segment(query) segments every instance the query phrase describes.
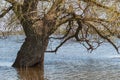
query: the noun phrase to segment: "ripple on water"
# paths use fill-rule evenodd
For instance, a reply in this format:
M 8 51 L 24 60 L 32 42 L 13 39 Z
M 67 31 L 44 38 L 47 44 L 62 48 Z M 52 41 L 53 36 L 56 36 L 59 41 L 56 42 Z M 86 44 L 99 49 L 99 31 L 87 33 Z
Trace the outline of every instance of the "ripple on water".
M 86 51 L 83 47 L 76 43 L 72 42 L 73 43 L 66 44 L 61 48 L 59 50 L 57 53 L 58 54 L 47 54 L 46 52 L 45 59 L 44 74 L 45 80 L 119 80 L 120 78 L 120 55 L 116 54 L 115 50 L 108 44 L 106 44 L 100 47 L 92 53 L 91 54 Z M 0 80 L 19 80 L 20 76 L 21 76 L 16 69 L 12 68 L 11 66 L 13 63 L 15 59 L 16 54 L 18 51 L 22 43 L 20 43 L 16 42 L 16 38 L 14 37 L 10 38 L 5 39 L 7 40 L 0 40 L 0 76 Z M 20 39 L 23 39 L 23 36 L 21 36 Z M 34 75 L 30 74 L 28 75 L 32 76 Z M 32 69 L 28 69 L 29 71 Z M 56 42 L 55 44 L 57 44 Z M 37 75 L 37 72 L 36 73 Z

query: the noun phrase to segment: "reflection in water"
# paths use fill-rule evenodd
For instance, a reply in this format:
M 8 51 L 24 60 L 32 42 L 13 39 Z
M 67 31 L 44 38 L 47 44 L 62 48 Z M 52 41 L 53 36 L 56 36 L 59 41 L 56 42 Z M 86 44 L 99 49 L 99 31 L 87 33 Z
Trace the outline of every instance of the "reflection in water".
M 25 69 L 22 68 L 18 69 L 17 67 L 16 71 L 18 72 L 18 76 L 20 80 L 44 80 L 44 68 L 42 67 L 43 68 L 38 67 L 40 68 L 36 67 L 38 68 L 23 68 Z
M 16 40 L 14 35 L 13 37 L 10 38 L 10 37 L 4 40 L 0 40 L 0 80 L 120 80 L 120 55 L 116 54 L 115 53 L 113 47 L 108 44 L 105 44 L 100 47 L 91 54 L 88 54 L 85 49 L 81 47 L 78 43 L 73 43 L 73 42 L 63 46 L 63 48 L 60 48 L 57 53 L 58 54 L 45 54 L 45 62 L 44 69 L 42 68 L 34 68 L 20 69 L 16 69 L 16 70 L 12 67 L 11 66 L 14 61 L 20 46 L 21 46 L 22 43 L 16 43 L 15 40 Z M 57 42 L 55 42 L 55 44 L 56 46 Z M 20 38 L 23 39 L 23 37 Z

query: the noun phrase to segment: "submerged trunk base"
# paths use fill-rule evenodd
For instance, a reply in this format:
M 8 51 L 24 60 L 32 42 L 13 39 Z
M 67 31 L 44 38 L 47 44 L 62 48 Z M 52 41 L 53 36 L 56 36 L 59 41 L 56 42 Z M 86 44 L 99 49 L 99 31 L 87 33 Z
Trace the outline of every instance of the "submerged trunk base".
M 41 37 L 27 37 L 25 40 L 25 41 L 22 46 L 20 50 L 17 55 L 17 57 L 13 65 L 11 66 L 16 67 L 37 67 L 45 65 L 44 64 L 44 53 L 46 49 L 48 42 L 48 40 L 43 40 L 43 38 Z

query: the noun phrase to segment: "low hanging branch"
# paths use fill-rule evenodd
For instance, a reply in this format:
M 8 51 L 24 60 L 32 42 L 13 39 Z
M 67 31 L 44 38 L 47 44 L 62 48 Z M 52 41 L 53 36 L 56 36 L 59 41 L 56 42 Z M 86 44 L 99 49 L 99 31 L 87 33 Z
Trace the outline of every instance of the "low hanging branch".
M 49 37 L 53 39 L 65 39 L 63 42 L 61 42 L 55 49 L 55 50 L 52 50 L 52 51 L 46 51 L 46 52 L 57 52 L 58 49 L 66 42 L 72 38 L 77 38 L 78 39 L 79 32 L 82 29 L 82 25 L 81 22 L 79 20 L 77 20 L 78 28 L 76 30 L 75 34 L 73 34 L 72 36 L 67 37 L 71 29 L 73 29 L 71 28 L 73 26 L 73 22 L 71 20 L 69 21 L 68 26 L 69 26 L 69 28 L 66 34 L 63 37 L 60 37 L 60 38 Z M 66 39 L 65 38 L 66 38 Z
M 118 48 L 108 37 L 101 34 L 92 24 L 88 23 L 87 24 L 93 28 L 100 37 L 108 41 L 115 49 L 118 53 L 119 54 L 120 53 Z
M 55 50 L 47 51 L 45 52 L 57 52 L 60 47 L 65 43 L 72 38 L 74 38 L 74 35 L 73 35 L 71 36 L 70 36 L 67 38 L 56 47 Z
M 70 21 L 69 24 L 70 27 L 67 33 L 68 34 L 64 34 L 66 35 L 60 38 L 54 38 L 52 37 L 54 39 L 61 39 L 61 38 L 66 40 L 64 40 L 64 41 L 59 44 L 55 49 L 56 50 L 46 51 L 47 52 L 57 52 L 58 49 L 66 42 L 72 38 L 74 38 L 78 41 L 83 41 L 81 38 L 80 40 L 78 36 L 80 31 L 81 29 L 82 31 L 82 25 L 80 20 L 75 21 L 77 22 L 78 26 L 75 33 L 72 35 L 68 37 L 67 37 L 70 31 L 72 26 L 73 26 L 73 22 Z M 65 39 L 65 38 L 66 38 L 67 39 Z
M 82 31 L 83 26 L 81 21 L 79 20 L 76 21 L 78 25 L 76 31 L 75 29 L 75 33 L 72 35 L 68 37 L 67 37 L 69 33 L 65 34 L 65 36 L 58 38 L 50 37 L 53 39 L 64 39 L 66 40 L 62 40 L 64 41 L 60 43 L 55 49 L 50 51 L 45 51 L 48 52 L 57 52 L 58 49 L 66 42 L 72 38 L 75 38 L 77 40 L 75 41 L 84 42 L 88 45 L 88 48 L 85 44 L 81 44 L 88 50 L 92 50 L 89 52 L 91 52 L 95 49 L 99 47 L 102 42 L 100 41 L 98 41 L 94 42 L 98 44 L 97 45 L 95 48 L 90 42 L 90 40 L 88 40 L 86 36 L 85 36 L 84 37 L 84 33 Z M 87 35 L 88 33 L 89 32 L 85 32 L 86 34 L 85 35 Z M 79 36 L 79 35 L 82 35 L 81 39 Z M 69 27 L 68 33 L 69 31 L 70 30 L 71 30 Z M 69 25 L 71 23 L 70 21 Z M 71 25 L 70 25 L 71 27 L 73 26 Z M 81 30 L 81 34 L 80 33 Z M 88 30 L 87 29 L 87 31 L 88 31 Z M 67 36 L 66 37 L 66 35 L 67 35 Z
M 79 15 L 75 14 L 75 9 L 73 5 L 70 5 L 64 2 L 68 2 L 65 0 L 53 0 L 53 4 L 46 14 L 45 15 L 46 18 L 50 21 L 55 23 L 55 26 L 51 27 L 50 30 L 50 35 L 56 30 L 60 27 L 60 25 L 67 23 L 68 23 L 68 30 L 66 30 L 66 33 L 61 37 L 51 37 L 49 38 L 56 39 L 63 39 L 63 40 L 54 50 L 50 51 L 45 51 L 48 52 L 56 52 L 63 44 L 69 40 L 69 39 L 74 38 L 75 38 L 77 42 L 78 41 L 84 45 L 82 46 L 85 46 L 87 50 L 91 50 L 91 51 L 99 47 L 102 42 L 98 40 L 97 42 L 97 40 L 93 41 L 95 43 L 97 43 L 97 47 L 95 48 L 94 47 L 93 43 L 92 42 L 91 38 L 89 38 L 89 34 L 92 34 L 89 32 L 89 28 L 90 30 L 91 28 L 102 38 L 106 40 L 111 44 L 112 44 L 114 48 L 115 48 L 118 53 L 119 53 L 118 48 L 109 38 L 100 33 L 100 31 L 93 25 L 89 23 L 87 23 L 87 28 L 85 29 L 83 25 L 84 23 L 85 25 L 85 21 L 99 22 L 103 22 L 107 23 L 111 22 L 111 21 L 105 18 L 93 17 L 84 17 L 86 16 L 85 13 L 89 13 L 88 14 L 90 13 L 86 11 L 90 8 L 91 5 L 88 4 L 94 4 L 92 5 L 99 7 L 97 8 L 102 8 L 106 10 L 108 10 L 117 14 L 118 15 L 120 15 L 119 11 L 113 9 L 113 8 L 106 6 L 101 3 L 98 2 L 94 0 L 80 0 L 83 1 L 86 3 L 88 3 L 86 7 L 84 8 L 81 7 L 81 4 L 78 4 L 80 9 L 81 10 L 83 11 L 82 14 Z M 21 15 L 21 6 L 23 5 L 16 5 L 19 4 L 16 0 L 4 0 L 6 1 L 12 4 L 13 5 L 11 7 L 10 7 L 5 10 L 4 10 L 2 14 L 0 14 L 0 18 L 6 15 L 12 8 L 14 5 L 14 9 L 13 10 Z M 110 34 L 113 34 L 107 26 L 101 23 L 100 24 L 106 28 L 104 29 L 107 29 Z M 77 27 L 73 28 L 73 23 L 76 22 L 75 24 L 77 24 Z M 35 1 L 51 1 L 49 0 L 33 0 Z M 66 5 L 70 6 L 69 7 L 67 10 L 65 7 L 62 7 Z M 23 0 L 27 2 L 32 1 L 32 0 Z M 69 33 L 73 30 L 75 32 L 72 34 Z M 25 4 L 24 2 L 23 6 Z M 94 34 L 91 35 L 94 36 Z M 37 20 L 39 19 L 38 17 Z M 23 13 L 22 15 L 24 15 Z

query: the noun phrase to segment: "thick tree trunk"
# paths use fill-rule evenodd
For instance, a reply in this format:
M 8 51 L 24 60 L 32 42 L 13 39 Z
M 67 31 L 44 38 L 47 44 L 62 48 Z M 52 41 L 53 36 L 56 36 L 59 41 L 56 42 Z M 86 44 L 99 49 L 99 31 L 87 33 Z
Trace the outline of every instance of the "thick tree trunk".
M 44 62 L 44 53 L 46 49 L 48 44 L 48 40 L 47 29 L 45 25 L 42 25 L 45 23 L 42 21 L 38 21 L 33 24 L 32 25 L 28 22 L 23 23 L 23 27 L 26 34 L 26 38 L 25 41 L 21 47 L 20 51 L 18 52 L 17 57 L 13 65 L 13 67 L 30 67 L 35 66 L 33 67 L 38 66 L 42 66 Z M 29 26 L 29 27 L 26 26 L 30 25 Z
M 44 60 L 44 53 L 47 47 L 48 43 L 48 38 L 50 34 L 50 30 L 51 30 L 50 28 L 54 26 L 54 20 L 52 16 L 52 18 L 48 16 L 49 17 L 44 17 L 43 19 L 39 19 L 38 15 L 37 14 L 37 5 L 39 0 L 24 0 L 23 6 L 18 6 L 13 9 L 16 15 L 20 21 L 20 22 L 23 27 L 26 37 L 25 41 L 21 47 L 20 51 L 18 52 L 17 57 L 13 65 L 13 67 L 22 67 L 43 66 Z M 19 11 L 19 15 L 18 13 Z
M 25 41 L 22 46 L 19 52 L 18 53 L 17 57 L 13 65 L 13 67 L 30 67 L 35 66 L 33 67 L 38 66 L 42 66 L 44 62 L 44 53 L 46 49 L 48 42 L 48 40 L 44 40 L 43 42 L 42 37 L 38 36 L 33 36 L 35 37 L 27 37 L 25 40 Z

